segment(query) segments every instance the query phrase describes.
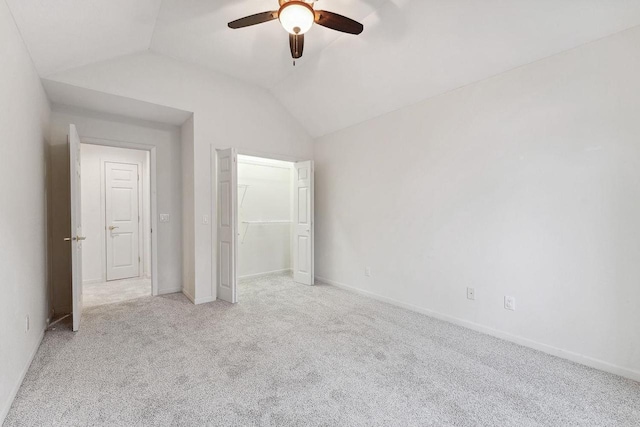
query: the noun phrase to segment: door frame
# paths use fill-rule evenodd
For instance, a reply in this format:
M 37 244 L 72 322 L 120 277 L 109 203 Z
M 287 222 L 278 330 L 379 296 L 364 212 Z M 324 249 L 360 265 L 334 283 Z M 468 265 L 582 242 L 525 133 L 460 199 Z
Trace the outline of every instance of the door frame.
M 114 147 L 117 148 L 134 149 L 142 151 L 150 152 L 149 161 L 150 191 L 150 202 L 151 252 L 150 256 L 151 262 L 150 270 L 151 274 L 152 292 L 153 297 L 158 295 L 158 242 L 157 235 L 158 225 L 157 192 L 157 169 L 156 165 L 157 147 L 153 145 L 91 137 L 81 137 L 81 142 L 85 144 Z
M 102 257 L 104 264 L 104 268 L 102 272 L 102 279 L 104 283 L 108 281 L 107 243 L 108 234 L 106 229 L 107 225 L 106 220 L 106 163 L 132 165 L 137 165 L 138 176 L 142 173 L 143 167 L 141 162 L 128 162 L 108 160 L 100 158 L 101 178 L 101 222 L 104 226 L 103 243 L 101 246 Z M 144 250 L 144 232 L 141 228 L 140 220 L 138 223 L 138 252 L 140 259 L 138 266 L 138 273 L 137 278 L 141 278 L 144 276 L 146 252 Z M 138 179 L 138 212 L 140 218 L 144 218 L 144 189 L 143 180 Z
M 210 147 L 211 183 L 211 228 L 211 264 L 212 268 L 211 272 L 213 293 L 217 296 L 217 261 L 217 249 L 218 241 L 217 230 L 218 212 L 217 203 L 218 197 L 217 190 L 218 186 L 217 177 L 217 149 L 235 148 L 234 146 L 220 147 L 216 147 L 212 143 Z M 236 148 L 236 156 L 242 155 L 289 162 L 294 163 L 310 160 L 293 156 L 265 152 L 240 148 Z M 237 276 L 237 261 L 236 263 L 236 278 Z M 315 235 L 313 241 L 315 246 Z M 313 255 L 315 258 L 315 250 Z

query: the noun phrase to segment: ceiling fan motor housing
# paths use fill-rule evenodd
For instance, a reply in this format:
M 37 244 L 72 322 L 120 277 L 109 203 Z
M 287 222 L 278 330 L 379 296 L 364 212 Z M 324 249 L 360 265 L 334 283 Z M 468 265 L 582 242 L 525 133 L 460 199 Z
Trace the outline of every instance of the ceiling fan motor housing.
M 280 0 L 281 7 L 278 12 L 278 16 L 281 23 L 285 30 L 291 34 L 297 35 L 301 35 L 307 32 L 313 25 L 315 18 L 315 13 L 312 5 L 304 1 L 294 0 L 286 1 Z
M 279 5 L 281 6 L 286 3 L 293 1 L 301 1 L 306 3 L 312 6 L 315 2 L 317 0 L 277 0 L 279 1 Z

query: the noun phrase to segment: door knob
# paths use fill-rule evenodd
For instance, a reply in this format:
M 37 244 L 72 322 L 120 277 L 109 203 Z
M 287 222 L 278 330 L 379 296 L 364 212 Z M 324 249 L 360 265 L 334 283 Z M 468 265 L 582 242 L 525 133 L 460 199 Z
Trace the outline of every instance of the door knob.
M 77 236 L 75 239 L 78 241 L 82 241 L 86 240 L 86 237 L 84 236 Z
M 120 228 L 117 226 L 112 226 L 114 225 L 110 226 L 109 225 L 109 230 L 112 231 L 115 229 Z

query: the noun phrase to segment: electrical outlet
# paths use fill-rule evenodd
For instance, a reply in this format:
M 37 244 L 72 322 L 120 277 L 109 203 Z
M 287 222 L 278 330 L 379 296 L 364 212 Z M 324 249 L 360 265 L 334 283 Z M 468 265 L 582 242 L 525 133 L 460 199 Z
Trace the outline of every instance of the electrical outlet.
M 467 288 L 467 299 L 471 300 L 475 300 L 475 292 L 474 288 L 468 287 Z
M 509 296 L 505 296 L 504 299 L 504 308 L 508 310 L 515 311 L 516 309 L 516 304 L 515 297 Z
M 371 269 L 370 267 L 366 267 L 365 270 L 365 276 L 367 277 L 371 277 Z
M 203 215 L 202 223 L 205 225 L 208 225 L 209 223 L 209 216 L 207 215 Z
M 26 315 L 25 324 L 25 332 L 28 332 L 30 329 L 30 320 L 29 315 Z
M 162 223 L 166 223 L 170 222 L 170 215 L 168 214 L 160 214 L 160 222 Z

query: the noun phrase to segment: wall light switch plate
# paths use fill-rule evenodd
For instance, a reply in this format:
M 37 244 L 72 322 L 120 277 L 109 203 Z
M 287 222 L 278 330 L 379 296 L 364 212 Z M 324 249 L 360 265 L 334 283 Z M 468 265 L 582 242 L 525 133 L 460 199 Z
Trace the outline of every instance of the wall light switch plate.
M 209 216 L 207 215 L 203 215 L 202 223 L 205 225 L 208 225 L 209 223 Z
M 475 300 L 475 292 L 474 288 L 468 287 L 467 290 L 467 298 L 470 300 Z
M 516 310 L 516 306 L 515 297 L 509 296 L 505 296 L 504 299 L 504 307 L 505 309 L 514 311 Z
M 160 214 L 160 222 L 162 223 L 166 223 L 170 222 L 170 215 L 168 214 Z

